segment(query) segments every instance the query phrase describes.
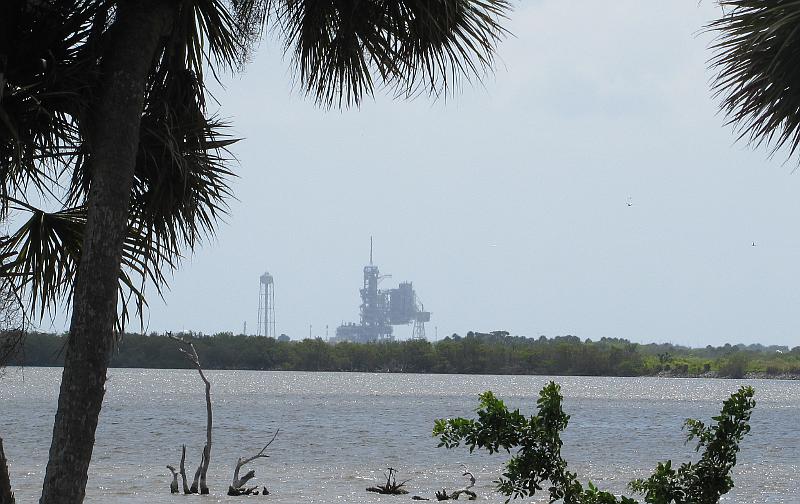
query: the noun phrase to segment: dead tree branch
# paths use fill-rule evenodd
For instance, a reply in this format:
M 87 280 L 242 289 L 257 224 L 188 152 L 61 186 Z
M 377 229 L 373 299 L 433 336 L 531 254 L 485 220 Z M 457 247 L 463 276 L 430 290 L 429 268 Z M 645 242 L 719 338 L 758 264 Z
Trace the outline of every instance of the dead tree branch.
M 476 479 L 473 473 L 467 469 L 466 465 L 462 464 L 462 467 L 464 471 L 463 475 L 469 477 L 469 484 L 463 488 L 456 490 L 449 495 L 445 489 L 436 492 L 436 497 L 438 501 L 449 500 L 458 500 L 461 495 L 467 495 L 469 500 L 477 500 L 477 494 L 470 489 L 475 486 Z
M 182 489 L 185 494 L 191 494 L 190 489 L 187 482 L 187 478 L 185 468 L 185 464 L 186 448 L 185 443 L 182 447 L 182 454 L 179 469 L 179 473 L 181 477 L 182 481 Z
M 207 471 L 210 463 L 212 443 L 212 432 L 213 420 L 211 398 L 210 393 L 211 385 L 204 373 L 196 349 L 191 341 L 175 336 L 171 333 L 167 333 L 168 337 L 176 341 L 180 344 L 179 349 L 187 359 L 197 370 L 205 386 L 205 394 L 207 415 L 206 438 L 206 443 L 203 449 L 200 465 L 196 471 L 195 476 L 190 492 L 197 493 L 199 488 L 199 494 L 208 494 L 209 490 L 206 483 L 207 479 Z
M 243 488 L 255 475 L 255 471 L 251 469 L 241 479 L 239 476 L 240 469 L 245 465 L 259 458 L 268 458 L 269 456 L 265 451 L 274 441 L 280 431 L 278 428 L 272 437 L 258 453 L 250 457 L 244 458 L 240 457 L 237 461 L 234 471 L 232 482 L 228 491 L 228 495 L 249 495 L 255 491 L 258 487 Z
M 204 462 L 206 450 L 205 451 L 205 447 L 201 453 L 201 460 L 195 472 L 192 484 L 190 488 L 190 493 L 194 493 L 194 494 L 198 493 L 200 477 Z
M 476 493 L 470 490 L 475 484 L 476 480 L 474 474 L 469 471 L 466 466 L 462 464 L 463 469 L 464 471 L 463 475 L 469 477 L 469 484 L 463 488 L 455 491 L 449 496 L 453 500 L 458 500 L 459 496 L 463 494 L 468 495 L 470 500 L 476 500 L 477 498 Z

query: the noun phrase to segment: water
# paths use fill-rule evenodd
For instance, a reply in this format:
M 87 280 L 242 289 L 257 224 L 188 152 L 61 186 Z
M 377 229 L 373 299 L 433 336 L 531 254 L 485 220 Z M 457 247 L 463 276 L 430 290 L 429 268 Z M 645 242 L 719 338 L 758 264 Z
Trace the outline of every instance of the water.
M 407 502 L 410 498 L 365 493 L 365 488 L 381 480 L 384 467 L 397 467 L 413 495 L 432 497 L 435 490 L 445 487 L 452 491 L 466 484 L 459 465 L 464 462 L 479 479 L 475 489 L 483 501 L 504 502 L 492 489 L 507 455 L 469 454 L 466 449 L 444 450 L 430 434 L 434 418 L 473 415 L 479 393 L 488 389 L 526 413 L 535 411 L 535 396 L 549 377 L 209 371 L 214 405 L 214 446 L 209 476 L 212 495 L 202 502 L 243 502 L 225 495 L 237 457 L 255 454 L 279 427 L 280 433 L 268 451 L 271 457 L 251 463 L 257 474 L 253 484 L 265 484 L 272 492 L 267 501 L 276 503 L 369 502 Z M 620 493 L 630 479 L 648 476 L 657 462 L 669 458 L 681 462 L 694 455 L 692 447 L 683 445 L 681 426 L 686 417 L 708 418 L 720 410 L 721 402 L 744 382 L 755 387 L 757 406 L 752 418 L 752 434 L 745 439 L 734 474 L 736 488 L 722 500 L 729 503 L 800 503 L 800 438 L 797 421 L 800 416 L 800 382 L 764 380 L 741 381 L 685 379 L 559 377 L 571 423 L 564 436 L 564 456 L 583 481 L 590 479 L 602 488 Z M 86 503 L 174 503 L 185 497 L 169 495 L 170 476 L 165 464 L 179 464 L 181 443 L 187 443 L 187 472 L 194 472 L 205 437 L 205 410 L 203 386 L 196 372 L 185 370 L 113 370 L 110 377 L 87 488 Z M 61 369 L 28 368 L 10 370 L 0 381 L 0 430 L 11 465 L 11 475 L 19 503 L 37 502 L 49 447 Z M 548 502 L 544 495 L 525 502 Z

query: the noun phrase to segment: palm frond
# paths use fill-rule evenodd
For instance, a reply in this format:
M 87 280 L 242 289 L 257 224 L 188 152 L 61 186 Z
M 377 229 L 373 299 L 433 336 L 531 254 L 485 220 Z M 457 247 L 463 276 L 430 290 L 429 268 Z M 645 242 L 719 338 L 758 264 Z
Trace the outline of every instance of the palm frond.
M 260 39 L 270 11 L 272 7 L 273 0 L 229 0 L 231 5 L 232 17 L 236 24 L 239 33 L 251 46 Z
M 226 123 L 214 117 L 208 118 L 203 113 L 200 83 L 194 71 L 183 68 L 155 76 L 148 85 L 147 98 L 141 124 L 139 145 L 129 212 L 129 234 L 124 258 L 130 271 L 137 273 L 129 278 L 121 278 L 129 298 L 136 301 L 136 310 L 141 316 L 146 285 L 151 284 L 160 295 L 166 284 L 166 273 L 176 267 L 186 250 L 192 251 L 205 237 L 213 234 L 216 223 L 227 211 L 226 199 L 231 196 L 227 181 L 235 175 L 225 166 L 229 160 L 227 147 L 236 141 L 225 134 Z M 69 205 L 81 205 L 85 202 L 91 183 L 91 156 L 83 153 L 76 162 L 68 200 Z
M 201 102 L 201 84 L 193 71 L 184 69 L 167 72 L 162 80 L 155 80 L 150 84 L 141 125 L 134 183 L 130 205 L 130 221 L 142 236 L 148 236 L 154 242 L 150 245 L 173 263 L 179 260 L 184 249 L 193 250 L 205 236 L 213 234 L 216 223 L 227 211 L 227 198 L 231 196 L 228 181 L 235 174 L 226 166 L 231 159 L 227 148 L 237 140 L 225 134 L 226 123 L 218 118 L 205 116 Z M 69 201 L 73 205 L 80 205 L 86 198 L 90 186 L 91 156 L 82 156 L 74 173 Z
M 722 98 L 721 107 L 728 122 L 736 128 L 740 139 L 745 139 L 757 146 L 768 145 L 773 153 L 784 146 L 788 148 L 790 158 L 800 145 L 800 35 L 800 2 L 793 0 L 720 0 L 720 4 L 727 13 L 707 26 L 708 30 L 718 33 L 713 47 L 715 54 L 710 64 L 717 72 L 713 85 L 716 95 Z
M 377 83 L 391 87 L 401 94 L 408 95 L 423 91 L 436 95 L 445 94 L 464 79 L 480 78 L 492 67 L 496 46 L 508 32 L 500 24 L 512 7 L 508 0 L 266 0 L 266 9 L 258 10 L 256 0 L 243 0 L 234 3 L 234 9 L 271 19 L 284 36 L 286 52 L 292 55 L 303 92 L 325 107 L 358 105 L 365 95 L 372 95 Z
M 252 44 L 257 36 L 245 33 L 232 14 L 224 0 L 182 0 L 179 4 L 170 34 L 165 40 L 160 52 L 155 72 L 156 79 L 163 79 L 165 75 L 178 69 L 187 69 L 194 73 L 201 85 L 200 92 L 201 102 L 204 106 L 204 71 L 207 67 L 216 75 L 217 69 L 240 69 L 247 59 Z
M 234 175 L 225 166 L 224 149 L 234 140 L 221 137 L 220 129 L 225 125 L 213 119 L 177 124 L 170 129 L 149 121 L 143 127 L 131 204 L 131 225 L 139 228 L 141 235 L 148 236 L 150 241 L 149 247 L 161 251 L 161 255 L 170 258 L 170 263 L 175 263 L 186 249 L 193 250 L 204 237 L 213 234 L 216 223 L 227 211 L 226 199 L 231 194 L 226 181 Z
M 17 296 L 26 300 L 25 304 L 31 315 L 40 319 L 54 311 L 61 304 L 68 305 L 71 298 L 74 281 L 81 255 L 86 219 L 86 208 L 82 206 L 49 213 L 20 200 L 13 200 L 14 209 L 31 214 L 15 233 L 0 242 L 0 256 L 5 257 L 0 275 Z M 160 270 L 149 267 L 153 263 L 169 264 L 169 259 L 150 249 L 148 237 L 140 234 L 137 228 L 130 226 L 124 241 L 122 255 L 122 269 L 120 273 L 120 299 L 123 301 L 117 323 L 119 331 L 123 329 L 129 318 L 127 303 L 133 301 L 140 316 L 146 303 L 143 286 L 145 280 L 163 286 L 164 278 Z
M 30 213 L 27 221 L 0 248 L 14 258 L 3 264 L 2 275 L 12 280 L 17 292 L 25 294 L 29 310 L 41 318 L 61 303 L 69 304 L 81 251 L 86 216 L 85 205 L 91 183 L 92 159 L 90 143 L 85 134 L 86 112 L 97 80 L 103 38 L 113 11 L 113 3 L 90 0 L 60 0 L 32 3 L 26 0 L 0 1 L 0 55 L 7 49 L 17 51 L 1 61 L 3 77 L 0 98 L 0 184 L 2 212 L 11 207 Z M 213 233 L 217 220 L 227 210 L 225 199 L 230 195 L 227 147 L 235 140 L 225 136 L 225 122 L 205 114 L 203 67 L 210 63 L 233 68 L 241 62 L 245 50 L 236 24 L 221 0 L 181 0 L 171 35 L 165 38 L 147 84 L 127 236 L 123 245 L 122 268 L 119 280 L 121 301 L 118 326 L 128 320 L 130 302 L 142 320 L 146 286 L 153 285 L 160 294 L 166 285 L 165 273 L 175 267 L 185 248 L 193 249 L 203 237 Z M 65 172 L 71 178 L 63 211 L 47 213 L 30 205 L 24 197 L 30 183 L 42 193 L 57 189 Z
M 0 197 L 0 213 L 7 210 L 7 195 L 23 193 L 30 187 L 44 193 L 71 162 L 80 139 L 78 119 L 86 108 L 86 100 L 96 73 L 92 68 L 95 63 L 97 47 L 101 31 L 97 25 L 104 25 L 110 8 L 106 3 L 80 0 L 65 0 L 50 2 L 32 2 L 21 0 L 8 0 L 0 4 L 0 50 L 3 79 L 0 88 Z
M 14 260 L 7 264 L 5 273 L 12 282 L 17 292 L 27 292 L 31 313 L 41 318 L 48 308 L 52 309 L 71 291 L 82 245 L 82 230 L 85 224 L 85 210 L 81 207 L 53 213 L 47 213 L 21 201 L 14 200 L 16 210 L 30 212 L 30 216 L 4 244 L 4 254 L 14 254 Z

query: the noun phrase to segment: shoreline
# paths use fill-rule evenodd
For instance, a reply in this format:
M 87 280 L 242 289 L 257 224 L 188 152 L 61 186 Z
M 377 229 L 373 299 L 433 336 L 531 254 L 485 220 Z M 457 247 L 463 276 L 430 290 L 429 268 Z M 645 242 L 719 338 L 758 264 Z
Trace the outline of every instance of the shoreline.
M 419 340 L 389 341 L 373 343 L 330 343 L 320 339 L 288 340 L 221 333 L 213 336 L 183 335 L 192 340 L 207 369 L 276 370 L 346 372 L 392 372 L 403 373 L 566 376 L 644 376 L 717 378 L 721 377 L 765 379 L 800 380 L 800 348 L 731 345 L 715 348 L 692 349 L 666 344 L 638 344 L 623 340 L 605 338 L 595 342 L 572 336 L 533 339 L 520 336 L 509 336 L 504 333 L 469 333 L 464 337 L 454 335 L 434 342 Z M 110 367 L 129 368 L 177 369 L 190 367 L 171 339 L 160 335 L 125 334 L 111 356 Z M 31 333 L 26 338 L 23 351 L 8 362 L 15 364 L 57 366 L 63 363 L 63 336 L 44 333 Z
M 737 379 L 758 380 L 762 379 L 777 380 L 784 380 L 789 381 L 800 380 L 800 374 L 790 373 L 769 374 L 765 372 L 746 372 L 742 377 L 724 376 L 719 376 L 717 372 L 711 371 L 700 374 L 678 373 L 667 371 L 662 371 L 657 374 L 652 376 L 660 378 L 696 378 L 717 379 L 730 380 Z
M 726 376 L 720 376 L 715 370 L 700 374 L 678 373 L 671 371 L 661 371 L 655 374 L 627 375 L 615 375 L 611 374 L 597 375 L 574 374 L 502 373 L 448 373 L 383 370 L 364 371 L 360 370 L 316 370 L 294 369 L 256 369 L 243 367 L 239 368 L 231 368 L 209 367 L 205 371 L 242 371 L 265 372 L 292 372 L 315 373 L 353 373 L 378 374 L 449 375 L 488 376 L 537 376 L 562 377 L 630 378 L 692 379 L 747 380 L 770 380 L 793 381 L 800 380 L 800 374 L 791 373 L 769 374 L 765 372 L 747 372 L 742 377 Z M 108 370 L 115 369 L 193 370 L 193 368 L 183 367 L 152 367 L 130 366 L 109 366 Z M 59 365 L 10 365 L 6 369 L 21 368 L 64 368 Z

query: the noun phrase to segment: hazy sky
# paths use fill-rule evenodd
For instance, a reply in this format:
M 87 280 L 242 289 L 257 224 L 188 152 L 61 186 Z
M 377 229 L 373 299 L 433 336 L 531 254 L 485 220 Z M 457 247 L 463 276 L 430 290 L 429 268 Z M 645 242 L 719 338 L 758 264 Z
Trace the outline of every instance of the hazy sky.
M 383 281 L 386 288 L 410 279 L 433 318 L 427 335 L 499 330 L 527 336 L 573 334 L 583 338 L 617 337 L 700 346 L 733 342 L 798 345 L 800 174 L 792 174 L 794 165 L 738 142 L 721 117 L 709 90 L 709 36 L 700 29 L 720 12 L 714 2 L 690 0 L 664 2 L 523 0 L 507 24 L 515 36 L 502 43 L 496 74 L 445 102 L 421 98 L 403 102 L 382 94 L 356 110 L 323 112 L 293 90 L 291 68 L 275 41 L 265 41 L 244 75 L 225 79 L 226 89 L 214 91 L 241 142 L 234 147 L 240 177 L 232 183 L 237 198 L 217 237 L 181 265 L 163 302 L 152 298 L 147 330 L 241 331 L 246 320 L 249 332 L 255 332 L 260 274 L 269 270 L 276 282 L 277 330 L 295 338 L 332 332 L 343 321 L 357 321 L 362 268 L 368 261 L 370 234 L 375 238 L 375 263 L 394 278 Z M 410 328 L 397 328 L 398 337 L 408 337 Z

